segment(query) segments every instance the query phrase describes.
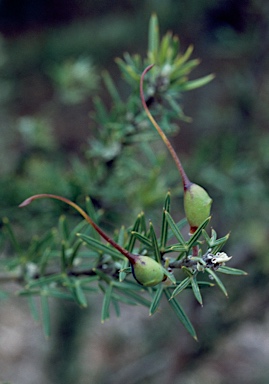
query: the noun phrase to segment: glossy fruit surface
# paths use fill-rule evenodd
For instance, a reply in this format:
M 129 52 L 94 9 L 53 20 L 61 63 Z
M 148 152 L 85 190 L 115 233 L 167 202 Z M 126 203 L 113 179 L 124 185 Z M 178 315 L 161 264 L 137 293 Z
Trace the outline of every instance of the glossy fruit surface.
M 194 232 L 210 215 L 212 200 L 208 194 L 205 189 L 198 185 L 193 183 L 191 183 L 185 191 L 184 194 L 184 208 L 186 216 L 192 232 Z
M 150 286 L 154 286 L 158 284 L 163 281 L 165 276 L 164 275 L 162 267 L 158 262 L 151 258 L 147 256 L 138 256 L 135 262 L 132 266 L 132 271 L 135 278 L 140 284 L 148 287 Z

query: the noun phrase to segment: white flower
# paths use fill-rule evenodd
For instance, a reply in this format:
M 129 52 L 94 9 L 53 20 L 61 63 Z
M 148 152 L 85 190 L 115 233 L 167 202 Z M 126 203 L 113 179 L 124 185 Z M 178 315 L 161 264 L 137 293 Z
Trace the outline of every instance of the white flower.
M 231 255 L 230 257 L 224 252 L 217 252 L 216 255 L 213 256 L 211 260 L 212 263 L 215 264 L 220 264 L 224 263 L 228 261 L 233 257 Z

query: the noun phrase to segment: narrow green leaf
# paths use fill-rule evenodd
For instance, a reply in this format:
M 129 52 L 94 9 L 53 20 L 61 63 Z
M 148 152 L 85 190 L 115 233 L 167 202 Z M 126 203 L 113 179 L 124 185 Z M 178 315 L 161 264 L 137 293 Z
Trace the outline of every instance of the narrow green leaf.
M 75 243 L 72 248 L 72 252 L 69 258 L 69 265 L 71 268 L 73 264 L 76 257 L 78 253 L 79 249 L 83 243 L 83 241 L 79 239 L 75 242 Z
M 68 264 L 68 258 L 66 254 L 66 244 L 64 240 L 63 240 L 61 244 L 61 268 L 62 272 L 64 272 L 68 266 L 69 262 Z
M 30 312 L 34 320 L 37 322 L 39 321 L 39 312 L 38 310 L 36 301 L 32 294 L 27 297 L 28 301 L 28 303 L 30 310 Z
M 56 299 L 70 300 L 74 301 L 74 295 L 70 293 L 63 290 L 53 288 L 49 287 L 51 288 L 47 289 L 47 295 L 51 297 L 58 298 Z
M 108 71 L 103 71 L 102 76 L 107 89 L 115 105 L 121 105 L 122 103 L 122 101 L 119 93 L 116 87 L 114 82 L 111 77 Z
M 166 275 L 173 284 L 176 284 L 176 279 L 174 275 L 172 274 L 174 273 L 170 273 L 166 268 L 162 267 L 164 275 Z
M 152 302 L 137 293 L 132 290 L 124 290 L 123 293 L 125 296 L 130 298 L 136 301 L 137 303 L 147 307 L 150 308 L 151 303 Z
M 74 284 L 76 298 L 80 306 L 86 308 L 88 304 L 87 301 L 86 297 L 81 286 L 81 284 L 79 280 L 77 278 Z
M 85 285 L 84 287 L 83 285 L 83 291 L 86 292 L 98 293 L 99 292 L 99 288 Z
M 126 64 L 122 59 L 118 58 L 116 58 L 115 61 L 119 67 L 121 72 L 122 72 L 123 77 L 125 78 L 128 83 L 135 87 L 136 87 L 140 80 L 140 74 L 136 73 L 133 68 L 129 65 Z
M 201 224 L 195 232 L 190 238 L 188 242 L 187 241 L 188 248 L 189 250 L 192 246 L 193 247 L 200 237 L 202 233 L 202 231 L 208 224 L 211 218 L 212 217 L 209 217 Z
M 51 332 L 50 313 L 48 299 L 47 293 L 48 292 L 45 291 L 41 292 L 40 301 L 41 299 L 41 306 L 42 320 L 43 330 L 46 337 L 49 337 Z
M 203 229 L 202 232 L 203 237 L 205 238 L 206 242 L 207 243 L 210 248 L 212 243 L 211 240 L 211 239 L 205 229 Z
M 147 247 L 150 248 L 152 248 L 152 243 L 148 238 L 143 235 L 140 234 L 140 233 L 132 231 L 131 234 L 135 236 L 134 237 Z
M 190 45 L 187 49 L 183 55 L 178 55 L 178 56 L 174 63 L 174 66 L 176 70 L 182 67 L 182 66 L 190 57 L 192 53 L 194 48 L 193 45 Z M 172 78 L 175 78 L 173 75 Z
M 155 292 L 154 297 L 149 310 L 149 314 L 150 316 L 154 314 L 158 308 L 159 306 L 163 291 L 163 287 L 160 283 Z
M 125 259 L 125 257 L 123 255 L 113 248 L 104 244 L 101 242 L 89 236 L 80 233 L 76 235 L 83 240 L 90 248 L 95 250 L 99 252 L 108 254 L 113 257 L 119 259 Z
M 169 62 L 167 53 L 170 48 L 172 39 L 172 35 L 171 32 L 169 32 L 165 34 L 165 35 L 161 40 L 159 51 L 159 65 L 163 65 Z
M 117 242 L 121 247 L 124 247 L 125 237 L 125 230 L 124 226 L 122 226 L 119 231 L 118 235 Z
M 67 216 L 61 215 L 59 219 L 59 231 L 62 238 L 65 242 L 68 242 L 70 233 L 68 227 L 68 225 L 66 217 Z
M 95 284 L 93 287 L 92 283 L 97 281 L 101 278 L 97 275 L 95 276 L 80 278 L 76 278 L 74 277 L 70 279 L 69 278 L 69 282 L 71 279 L 71 284 L 67 283 L 67 288 L 68 286 L 73 294 L 73 295 L 80 306 L 85 307 L 87 306 L 87 300 L 85 294 L 86 290 L 88 292 L 98 292 L 98 288 Z
M 66 275 L 62 273 L 57 273 L 59 274 L 53 274 L 48 276 L 44 276 L 40 277 L 37 279 L 29 281 L 27 285 L 30 289 L 44 285 L 48 285 L 52 283 L 56 283 L 58 284 L 63 282 L 65 278 Z
M 90 197 L 88 195 L 85 200 L 86 210 L 87 213 L 90 217 L 95 223 L 98 223 L 99 219 L 96 210 L 92 201 Z M 100 240 L 100 236 L 94 228 L 91 227 L 93 226 L 88 225 L 88 229 L 89 233 L 88 234 L 92 237 L 98 240 Z M 78 230 L 77 232 L 79 232 Z
M 98 216 L 97 216 L 95 208 L 90 197 L 88 195 L 85 200 L 86 207 L 86 211 L 87 213 L 93 221 L 97 223 L 98 221 Z
M 186 251 L 186 248 L 182 245 L 172 245 L 172 246 L 165 248 L 165 253 L 170 252 L 182 252 Z
M 106 107 L 103 102 L 100 98 L 101 97 L 97 96 L 93 98 L 93 99 L 95 110 L 95 114 L 96 120 L 97 118 L 100 123 L 100 124 L 105 125 L 110 119 L 109 120 L 109 115 L 107 111 Z
M 136 67 L 137 68 L 141 68 L 143 66 L 142 57 L 138 54 L 133 54 L 132 57 L 134 64 Z
M 154 255 L 157 261 L 161 264 L 161 256 L 157 239 L 156 234 L 154 230 L 152 222 L 150 222 L 150 234 L 151 236 L 153 249 Z
M 200 63 L 200 60 L 196 59 L 192 59 L 175 68 L 172 75 L 171 76 L 171 80 L 173 80 L 173 85 L 175 85 L 178 90 L 182 91 L 186 90 L 183 88 L 187 82 L 188 77 L 187 77 L 193 69 L 197 67 Z
M 21 290 L 16 293 L 19 296 L 27 296 L 36 295 L 40 295 L 40 289 L 32 289 L 34 290 L 26 288 Z
M 197 283 L 200 289 L 203 288 L 214 287 L 215 285 L 214 283 L 206 281 L 197 281 Z M 192 288 L 191 286 L 188 286 L 187 289 Z
M 211 275 L 219 287 L 226 297 L 228 297 L 228 294 L 226 289 L 222 282 L 216 274 L 215 272 L 208 268 L 206 268 L 206 270 L 209 274 L 210 275 Z
M 212 237 L 209 237 L 209 236 L 205 230 L 203 230 L 202 233 L 209 247 L 212 248 L 212 253 L 217 253 L 222 248 L 229 238 L 230 234 L 230 233 L 219 239 L 217 239 L 217 235 L 215 231 L 213 229 L 212 232 Z
M 159 45 L 159 32 L 158 19 L 156 14 L 153 14 L 150 19 L 149 26 L 148 46 L 148 55 L 150 62 L 151 60 L 154 65 L 157 61 Z
M 120 307 L 118 303 L 118 301 L 113 299 L 112 301 L 113 307 L 114 305 L 115 312 L 117 317 L 120 317 Z
M 126 297 L 127 296 L 124 296 L 122 291 L 119 292 L 119 294 L 115 293 L 115 289 L 112 294 L 112 299 L 115 299 L 112 301 L 119 301 L 123 303 L 129 305 L 136 306 L 139 304 L 136 301 Z
M 181 120 L 188 122 L 191 122 L 192 120 L 191 118 L 185 115 L 181 106 L 176 99 L 172 96 L 168 94 L 166 95 L 165 96 L 165 101 L 166 99 L 171 108 Z
M 137 67 L 135 57 L 137 56 L 132 55 L 127 52 L 126 51 L 123 55 L 123 56 L 125 60 L 128 65 L 129 66 L 133 68 L 133 70 L 137 72 L 137 68 L 135 67 Z
M 79 280 L 81 285 L 83 285 L 95 282 L 99 280 L 99 277 L 95 275 L 95 276 L 80 277 Z
M 195 297 L 200 304 L 203 305 L 203 302 L 201 294 L 200 289 L 195 276 L 194 275 L 191 279 L 191 283 L 193 292 Z
M 140 73 L 139 75 L 133 66 L 134 65 L 126 65 L 126 63 L 124 69 L 122 66 L 123 73 L 125 73 L 127 81 L 133 84 L 135 84 L 139 82 L 140 78 Z
M 125 259 L 122 263 L 121 269 L 119 273 L 119 281 L 122 282 L 123 282 L 127 275 L 127 273 L 125 271 L 127 267 L 128 269 L 129 263 L 128 259 Z
M 127 265 L 129 266 L 123 270 L 126 274 L 128 274 L 132 273 L 132 270 L 131 266 Z
M 140 227 L 141 233 L 142 233 L 146 234 L 147 230 L 147 227 L 145 215 L 143 211 L 140 214 Z
M 181 86 L 181 90 L 183 91 L 187 91 L 195 89 L 203 86 L 207 84 L 215 78 L 215 75 L 211 74 L 209 75 L 208 75 L 198 79 L 189 81 L 185 83 Z
M 93 268 L 93 272 L 97 273 L 96 274 L 99 278 L 99 279 L 104 281 L 108 284 L 112 283 L 111 282 L 111 277 L 106 274 L 99 269 L 97 268 Z
M 176 227 L 177 227 L 179 231 L 185 227 L 188 223 L 186 218 L 184 218 L 181 220 L 177 223 L 176 222 Z M 166 240 L 170 240 L 174 235 L 173 231 L 169 228 L 168 233 L 168 239 Z
M 166 52 L 166 61 L 165 59 L 166 64 L 170 64 L 171 67 L 169 68 L 170 70 L 169 77 L 171 81 L 171 69 L 173 69 L 174 63 L 174 61 L 179 51 L 179 39 L 177 39 L 178 47 L 178 48 L 174 45 L 175 39 L 175 35 L 174 37 L 171 33 L 171 38 L 169 42 L 169 46 Z
M 29 256 L 30 255 L 32 255 L 28 258 L 32 260 L 36 258 L 38 254 L 38 252 L 42 252 L 42 248 L 46 247 L 51 246 L 52 243 L 54 239 L 54 233 L 51 229 L 51 231 L 47 232 L 42 238 L 36 237 L 33 238 L 29 248 L 27 252 Z
M 177 225 L 174 221 L 169 212 L 165 211 L 166 218 L 169 225 L 173 233 L 181 245 L 187 250 L 188 250 L 188 248 L 184 239 Z
M 140 291 L 144 291 L 144 290 L 143 286 L 137 284 L 137 283 L 130 281 L 126 282 L 128 281 L 123 282 L 113 281 L 112 283 L 114 287 L 116 287 L 123 290 L 131 290 Z
M 188 268 L 184 266 L 183 265 L 181 269 L 188 277 L 192 278 L 193 276 L 193 275 L 192 271 Z
M 3 220 L 4 228 L 8 235 L 12 245 L 13 246 L 15 251 L 19 254 L 23 253 L 22 252 L 22 250 L 17 240 L 11 225 L 9 219 L 5 217 Z
M 104 323 L 108 318 L 109 320 L 110 314 L 109 309 L 111 300 L 112 290 L 113 287 L 112 284 L 108 284 L 106 289 L 105 291 L 103 303 L 101 317 L 101 322 Z
M 223 238 L 216 240 L 216 241 L 213 247 L 212 248 L 212 253 L 215 254 L 221 250 L 227 241 L 229 237 L 228 235 L 224 238 Z
M 165 202 L 164 205 L 164 209 L 166 212 L 170 212 L 171 202 L 171 194 L 169 191 L 166 196 Z
M 48 248 L 46 249 L 45 249 L 40 259 L 40 264 L 39 262 L 40 270 L 40 275 L 42 275 L 44 274 L 48 263 L 51 255 L 51 250 L 52 249 Z
M 138 231 L 140 227 L 141 218 L 141 214 L 139 214 L 132 228 L 131 234 L 129 240 L 129 242 L 127 246 L 127 250 L 130 252 L 132 252 L 135 244 L 136 238 L 134 234 L 133 235 L 133 231 L 134 233 Z
M 172 293 L 171 298 L 171 299 L 173 298 L 180 293 L 191 284 L 191 277 L 188 277 L 186 278 L 180 282 L 180 284 L 176 287 Z
M 165 199 L 164 208 L 162 219 L 161 232 L 160 243 L 162 251 L 164 249 L 165 249 L 167 241 L 168 235 L 168 221 L 167 223 L 165 212 L 170 212 L 171 199 L 171 195 L 170 192 L 168 192 Z
M 217 233 L 212 227 L 211 233 L 211 237 L 213 244 L 214 244 L 217 239 Z
M 164 292 L 167 298 L 169 303 L 172 308 L 183 325 L 190 334 L 196 341 L 198 340 L 197 337 L 195 330 L 191 322 L 186 314 L 180 305 L 175 298 L 171 298 L 169 293 L 168 290 L 164 290 Z
M 72 244 L 77 238 L 77 233 L 79 233 L 83 231 L 84 234 L 85 232 L 85 228 L 87 228 L 87 226 L 90 230 L 90 225 L 85 221 L 87 220 L 83 220 L 77 224 L 70 232 L 69 239 L 70 244 Z
M 182 55 L 179 55 L 180 47 L 180 41 L 178 36 L 177 35 L 173 35 L 172 38 L 171 43 L 173 54 L 172 58 L 173 62 L 180 56 Z
M 222 267 L 219 267 L 217 271 L 225 274 L 236 275 L 248 275 L 248 273 L 242 270 L 238 269 L 225 266 L 220 266 Z

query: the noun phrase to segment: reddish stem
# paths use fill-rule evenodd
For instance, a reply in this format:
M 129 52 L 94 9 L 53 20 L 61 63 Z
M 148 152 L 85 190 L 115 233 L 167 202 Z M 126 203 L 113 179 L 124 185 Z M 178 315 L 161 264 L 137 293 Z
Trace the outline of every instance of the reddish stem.
M 167 137 L 150 112 L 145 100 L 143 89 L 144 78 L 147 73 L 154 65 L 155 64 L 152 64 L 147 67 L 144 70 L 141 76 L 140 81 L 140 95 L 143 107 L 147 115 L 151 122 L 158 132 L 171 154 L 179 171 L 182 180 L 184 191 L 186 191 L 190 186 L 192 184 L 186 174 L 183 167 L 181 162 L 178 157 L 172 145 Z
M 192 256 L 194 257 L 198 257 L 199 255 L 199 247 L 200 246 L 196 245 L 192 247 Z
M 52 194 L 39 194 L 30 197 L 22 202 L 19 206 L 20 207 L 24 207 L 28 205 L 33 201 L 37 199 L 46 198 L 50 198 L 54 199 L 59 200 L 71 206 L 78 211 L 85 220 L 98 232 L 103 239 L 104 239 L 122 254 L 129 260 L 132 265 L 135 264 L 138 256 L 133 254 L 132 254 L 118 244 L 105 233 L 89 216 L 84 210 L 75 203 L 64 197 Z

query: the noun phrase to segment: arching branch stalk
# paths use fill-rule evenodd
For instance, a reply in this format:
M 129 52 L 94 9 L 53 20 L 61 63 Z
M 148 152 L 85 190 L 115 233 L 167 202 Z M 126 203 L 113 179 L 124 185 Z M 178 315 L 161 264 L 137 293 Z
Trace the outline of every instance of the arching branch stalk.
M 32 196 L 23 201 L 19 206 L 20 207 L 24 207 L 28 205 L 33 201 L 37 199 L 45 198 L 49 198 L 59 200 L 69 205 L 79 212 L 84 219 L 98 232 L 103 239 L 104 239 L 122 254 L 126 257 L 127 257 L 131 264 L 134 264 L 137 257 L 137 256 L 132 254 L 118 244 L 105 233 L 89 216 L 82 208 L 75 203 L 64 197 L 52 194 L 38 194 L 33 196 Z
M 140 95 L 143 107 L 148 117 L 155 128 L 158 132 L 164 142 L 170 153 L 180 173 L 183 185 L 184 191 L 188 189 L 191 183 L 185 172 L 181 162 L 178 157 L 172 145 L 169 140 L 165 134 L 152 115 L 146 103 L 143 90 L 144 77 L 154 65 L 155 64 L 152 64 L 147 67 L 146 67 L 141 76 L 140 81 Z

